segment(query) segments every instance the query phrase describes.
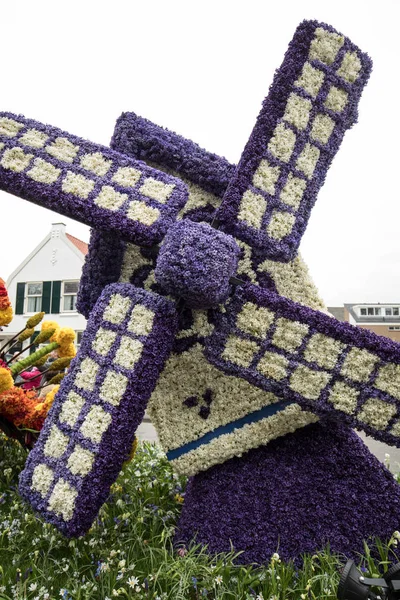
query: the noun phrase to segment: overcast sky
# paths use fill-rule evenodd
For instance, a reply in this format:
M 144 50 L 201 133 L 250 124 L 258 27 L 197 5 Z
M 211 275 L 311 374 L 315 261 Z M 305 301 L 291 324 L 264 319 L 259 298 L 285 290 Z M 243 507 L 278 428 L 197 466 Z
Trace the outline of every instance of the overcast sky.
M 81 1 L 1 0 L 1 93 L 0 108 L 57 126 L 78 136 L 108 145 L 116 119 L 122 111 L 132 111 L 198 142 L 203 147 L 237 163 L 254 124 L 262 102 L 297 25 L 305 18 L 327 22 L 347 36 L 373 59 L 374 69 L 360 103 L 359 122 L 346 135 L 318 198 L 301 245 L 301 251 L 327 305 L 340 305 L 346 302 L 400 302 L 400 252 L 399 153 L 400 125 L 398 113 L 400 92 L 399 63 L 399 34 L 400 2 L 391 0 L 279 1 L 144 1 Z M 68 232 L 86 241 L 90 235 L 87 227 L 0 191 L 1 215 L 1 245 L 0 276 L 6 278 L 49 231 L 52 222 L 66 221 Z

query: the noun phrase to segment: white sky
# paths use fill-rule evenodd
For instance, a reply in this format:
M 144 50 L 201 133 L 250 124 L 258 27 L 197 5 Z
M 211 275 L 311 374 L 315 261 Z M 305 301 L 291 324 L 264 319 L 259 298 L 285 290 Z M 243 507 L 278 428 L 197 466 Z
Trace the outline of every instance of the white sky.
M 0 108 L 57 126 L 78 136 L 108 145 L 116 119 L 122 111 L 132 111 L 191 139 L 234 162 L 238 161 L 277 68 L 298 23 L 305 18 L 327 22 L 346 35 L 374 60 L 374 70 L 361 100 L 359 122 L 347 133 L 320 193 L 301 246 L 301 251 L 327 305 L 339 305 L 348 302 L 400 302 L 400 248 L 399 237 L 400 209 L 397 179 L 399 170 L 397 145 L 400 139 L 399 100 L 400 96 L 399 45 L 400 3 L 396 0 L 279 1 L 169 0 L 92 1 L 0 0 L 2 57 L 0 61 L 1 93 Z M 68 232 L 87 241 L 89 228 L 0 191 L 1 221 L 1 244 L 0 275 L 5 279 L 49 231 L 52 222 L 66 221 Z

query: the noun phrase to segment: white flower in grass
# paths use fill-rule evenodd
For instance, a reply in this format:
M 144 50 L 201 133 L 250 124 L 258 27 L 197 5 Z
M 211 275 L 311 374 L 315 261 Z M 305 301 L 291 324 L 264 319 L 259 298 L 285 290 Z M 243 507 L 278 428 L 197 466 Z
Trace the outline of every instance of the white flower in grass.
M 38 584 L 36 583 L 31 583 L 29 586 L 29 591 L 36 591 L 37 587 Z
M 280 557 L 278 553 L 274 553 L 272 556 L 272 560 L 277 561 L 281 558 Z
M 223 579 L 221 575 L 219 575 L 215 577 L 215 582 L 217 585 L 221 585 L 223 581 Z
M 139 579 L 136 577 L 131 576 L 131 577 L 128 578 L 127 583 L 132 589 L 139 585 Z M 140 592 L 140 587 L 139 590 Z

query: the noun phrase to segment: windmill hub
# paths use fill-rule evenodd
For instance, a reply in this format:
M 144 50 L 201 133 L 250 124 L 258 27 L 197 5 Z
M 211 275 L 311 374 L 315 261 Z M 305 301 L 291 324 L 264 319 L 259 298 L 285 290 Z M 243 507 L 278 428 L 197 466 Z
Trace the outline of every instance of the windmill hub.
M 233 237 L 216 230 L 207 224 L 184 220 L 177 223 L 169 229 L 160 250 L 155 271 L 156 279 L 166 293 L 183 298 L 189 307 L 199 309 L 209 308 L 225 301 L 229 294 L 230 288 L 229 280 L 236 272 L 240 250 Z

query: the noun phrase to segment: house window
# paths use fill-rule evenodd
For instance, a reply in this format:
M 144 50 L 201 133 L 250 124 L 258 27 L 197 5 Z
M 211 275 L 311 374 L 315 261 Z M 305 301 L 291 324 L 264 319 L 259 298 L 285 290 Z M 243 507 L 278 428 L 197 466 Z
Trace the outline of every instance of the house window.
M 77 292 L 78 294 L 79 281 L 63 281 L 63 293 L 62 291 L 63 298 L 63 312 L 72 312 L 72 311 L 76 312 Z
M 381 308 L 376 308 L 374 309 L 375 315 L 376 316 L 382 315 L 381 314 Z
M 399 308 L 397 307 L 393 307 L 393 316 L 399 316 Z
M 372 316 L 374 315 L 374 311 L 373 307 L 368 307 L 367 312 L 368 316 Z
M 400 326 L 390 326 L 388 329 L 391 331 L 400 331 Z
M 385 315 L 387 316 L 391 316 L 392 314 L 392 308 L 388 307 L 390 308 L 385 308 Z
M 367 314 L 367 309 L 365 308 L 361 308 L 360 311 L 360 315 L 362 316 L 366 316 Z
M 29 313 L 36 313 L 41 311 L 42 304 L 43 282 L 34 282 L 32 283 L 27 283 L 27 287 L 26 312 Z
M 82 339 L 83 333 L 83 331 L 76 331 L 76 337 L 77 335 L 76 344 L 79 349 Z

